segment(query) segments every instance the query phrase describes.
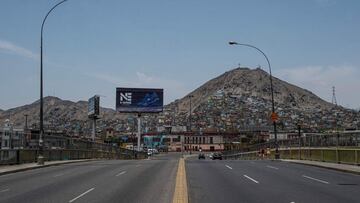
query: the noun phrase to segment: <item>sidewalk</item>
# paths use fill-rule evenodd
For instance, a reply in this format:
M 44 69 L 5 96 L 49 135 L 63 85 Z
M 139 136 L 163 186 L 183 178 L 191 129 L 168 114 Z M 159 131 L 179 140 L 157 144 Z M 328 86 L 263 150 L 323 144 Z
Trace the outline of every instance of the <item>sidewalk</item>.
M 43 165 L 37 165 L 37 163 L 30 163 L 14 165 L 0 165 L 0 176 L 3 175 L 11 173 L 13 173 L 28 170 L 53 166 L 64 164 L 75 163 L 80 162 L 84 162 L 98 160 L 100 159 L 83 159 L 81 160 L 76 160 L 58 161 L 48 161 Z
M 308 165 L 325 168 L 335 170 L 346 172 L 348 172 L 358 174 L 360 175 L 360 166 L 344 164 L 331 163 L 325 162 L 312 161 L 304 160 L 295 160 L 285 159 L 281 159 L 281 161 L 292 163 L 294 163 Z

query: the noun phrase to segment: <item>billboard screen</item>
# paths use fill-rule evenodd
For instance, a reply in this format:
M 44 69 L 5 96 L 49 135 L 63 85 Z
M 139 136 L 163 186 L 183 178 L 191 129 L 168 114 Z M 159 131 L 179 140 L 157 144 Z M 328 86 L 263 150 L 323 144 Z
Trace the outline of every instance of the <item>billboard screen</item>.
M 98 96 L 93 96 L 95 97 L 91 97 L 88 101 L 88 116 L 90 117 L 99 116 L 100 110 L 99 106 L 100 102 L 100 97 Z
M 154 89 L 134 88 L 116 88 L 116 109 L 118 112 L 131 113 L 155 113 L 163 111 L 163 89 Z

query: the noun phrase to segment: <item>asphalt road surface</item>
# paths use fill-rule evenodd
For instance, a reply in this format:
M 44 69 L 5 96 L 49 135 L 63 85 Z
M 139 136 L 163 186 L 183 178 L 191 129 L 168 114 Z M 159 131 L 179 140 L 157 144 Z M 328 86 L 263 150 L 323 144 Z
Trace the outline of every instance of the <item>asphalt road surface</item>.
M 203 203 L 220 202 L 224 203 L 237 202 L 244 202 L 249 203 L 254 202 L 295 203 L 324 202 L 328 203 L 335 202 L 343 203 L 348 202 L 360 202 L 360 176 L 321 168 L 277 161 L 251 161 L 229 160 L 198 160 L 194 158 L 186 160 L 186 167 L 189 196 L 189 201 Z
M 179 154 L 170 154 L 168 155 L 160 155 L 152 160 L 110 160 L 71 164 L 49 167 L 0 176 L 0 202 L 71 202 L 164 202 L 172 202 L 176 178 Z
M 21 172 L 0 176 L 0 202 L 101 202 L 149 202 L 153 203 L 162 202 L 172 202 L 175 188 L 176 176 L 180 154 L 169 154 L 157 155 L 150 160 L 107 160 L 68 164 Z M 195 157 L 186 159 L 185 165 L 188 189 L 189 203 L 205 203 L 218 202 L 222 203 L 241 202 L 251 203 L 256 202 L 293 203 L 307 202 L 360 202 L 360 176 L 331 170 L 297 164 L 274 161 L 263 161 L 199 160 Z

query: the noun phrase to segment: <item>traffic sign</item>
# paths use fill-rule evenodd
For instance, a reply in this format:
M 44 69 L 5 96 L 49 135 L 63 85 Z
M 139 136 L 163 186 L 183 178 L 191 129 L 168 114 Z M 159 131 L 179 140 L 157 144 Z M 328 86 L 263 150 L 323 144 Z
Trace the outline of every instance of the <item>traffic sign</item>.
M 278 120 L 279 118 L 278 113 L 277 115 L 274 111 L 271 115 L 271 120 L 274 122 Z

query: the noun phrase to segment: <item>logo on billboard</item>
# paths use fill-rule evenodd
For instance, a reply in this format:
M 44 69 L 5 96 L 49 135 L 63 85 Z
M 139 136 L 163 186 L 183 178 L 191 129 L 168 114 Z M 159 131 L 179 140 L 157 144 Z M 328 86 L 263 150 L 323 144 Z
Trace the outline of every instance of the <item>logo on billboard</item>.
M 163 89 L 138 88 L 116 88 L 116 109 L 118 112 L 131 113 L 155 113 L 163 111 Z
M 120 93 L 120 103 L 123 104 L 131 104 L 132 102 L 132 94 L 131 92 L 128 92 L 124 93 Z

